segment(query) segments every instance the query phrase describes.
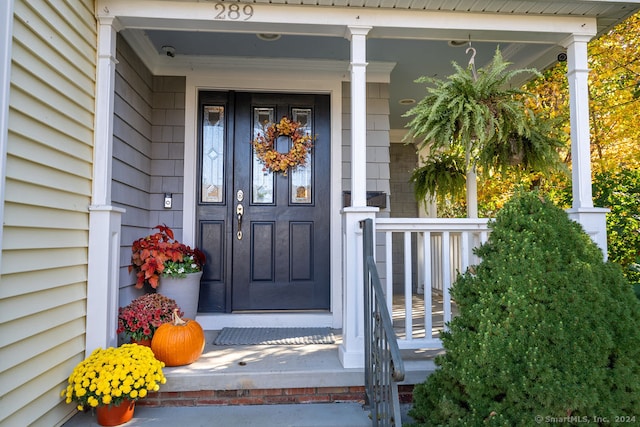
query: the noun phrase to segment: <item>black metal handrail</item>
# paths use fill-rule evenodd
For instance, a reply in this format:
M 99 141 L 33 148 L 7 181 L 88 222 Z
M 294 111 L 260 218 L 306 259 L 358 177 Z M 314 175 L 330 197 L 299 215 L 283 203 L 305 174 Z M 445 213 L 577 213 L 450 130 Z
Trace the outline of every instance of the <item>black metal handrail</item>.
M 360 226 L 363 230 L 363 248 L 365 315 L 364 323 L 365 343 L 365 404 L 371 408 L 372 426 L 401 426 L 401 416 L 397 383 L 403 380 L 405 376 L 404 366 L 391 320 L 390 311 L 387 305 L 379 277 L 373 254 L 373 222 L 370 218 L 360 221 Z

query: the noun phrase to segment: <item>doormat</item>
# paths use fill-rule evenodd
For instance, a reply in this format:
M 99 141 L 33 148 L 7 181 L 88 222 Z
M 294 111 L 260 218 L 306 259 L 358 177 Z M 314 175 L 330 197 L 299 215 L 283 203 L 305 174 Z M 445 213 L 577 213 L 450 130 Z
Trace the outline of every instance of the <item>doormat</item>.
M 253 328 L 243 328 L 231 327 L 229 328 L 223 328 L 213 343 L 215 345 L 293 345 L 316 344 L 335 344 L 335 338 L 330 328 L 326 327 L 302 328 L 297 327 L 291 328 L 267 328 L 263 327 Z

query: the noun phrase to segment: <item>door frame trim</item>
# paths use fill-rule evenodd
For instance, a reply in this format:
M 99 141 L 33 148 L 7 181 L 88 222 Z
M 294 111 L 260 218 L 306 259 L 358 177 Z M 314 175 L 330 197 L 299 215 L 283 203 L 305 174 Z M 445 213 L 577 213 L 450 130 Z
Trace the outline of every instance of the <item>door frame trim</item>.
M 331 146 L 330 247 L 331 287 L 330 313 L 318 312 L 282 312 L 259 314 L 211 314 L 199 315 L 197 319 L 204 329 L 219 329 L 226 326 L 241 326 L 245 324 L 255 325 L 255 316 L 259 316 L 261 326 L 290 326 L 329 326 L 335 328 L 342 328 L 342 257 L 341 218 L 340 211 L 342 207 L 341 195 L 342 191 L 342 81 L 346 79 L 345 74 L 334 70 L 322 70 L 302 73 L 296 72 L 296 68 L 273 70 L 268 67 L 257 72 L 249 60 L 244 68 L 239 60 L 237 70 L 219 70 L 211 69 L 196 71 L 186 74 L 185 113 L 185 134 L 183 208 L 183 241 L 187 244 L 193 245 L 196 239 L 195 207 L 196 203 L 197 139 L 197 116 L 198 94 L 200 90 L 236 90 L 262 92 L 316 93 L 330 95 Z

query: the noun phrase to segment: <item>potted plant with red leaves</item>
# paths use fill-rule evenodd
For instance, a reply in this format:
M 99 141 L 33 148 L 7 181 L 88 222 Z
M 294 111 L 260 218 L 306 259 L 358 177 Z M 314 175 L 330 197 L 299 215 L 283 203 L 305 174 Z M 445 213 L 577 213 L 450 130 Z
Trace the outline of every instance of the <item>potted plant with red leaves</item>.
M 143 345 L 149 346 L 152 338 L 157 328 L 161 325 L 172 321 L 172 315 L 174 310 L 179 309 L 176 301 L 159 293 L 149 293 L 141 296 L 130 302 L 127 306 L 119 308 L 117 334 L 124 333 L 134 342 Z M 184 314 L 179 310 L 179 315 Z
M 206 258 L 203 252 L 175 240 L 173 230 L 165 225 L 156 225 L 158 232 L 133 241 L 131 263 L 129 271 L 136 270 L 136 288 L 142 288 L 146 283 L 154 289 L 159 289 L 162 294 L 175 300 L 184 311 L 185 317 L 194 318 L 197 311 L 197 304 L 199 292 L 199 284 Z
M 129 267 L 129 272 L 136 268 L 136 287 L 141 289 L 146 282 L 154 289 L 158 287 L 160 276 L 165 275 L 173 277 L 184 277 L 185 274 L 201 272 L 206 259 L 204 253 L 196 248 L 192 248 L 175 240 L 173 230 L 165 225 L 158 225 L 153 228 L 160 231 L 134 241 L 132 247 L 131 265 Z

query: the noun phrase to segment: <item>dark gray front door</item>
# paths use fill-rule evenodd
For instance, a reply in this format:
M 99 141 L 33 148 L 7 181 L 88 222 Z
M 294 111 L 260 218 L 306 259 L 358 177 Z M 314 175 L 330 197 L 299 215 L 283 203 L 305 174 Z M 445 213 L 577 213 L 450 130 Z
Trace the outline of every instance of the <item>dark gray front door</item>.
M 198 243 L 208 257 L 201 285 L 199 312 L 226 312 L 250 310 L 282 310 L 329 309 L 330 296 L 329 265 L 330 126 L 329 119 L 329 97 L 325 95 L 278 94 L 235 92 L 201 92 L 199 99 L 199 151 L 197 224 L 199 232 Z M 284 174 L 268 171 L 255 157 L 251 143 L 258 133 L 263 133 L 265 124 L 279 122 L 283 115 L 302 124 L 305 131 L 316 137 L 306 165 Z M 281 153 L 290 151 L 291 138 L 280 137 L 275 147 Z

